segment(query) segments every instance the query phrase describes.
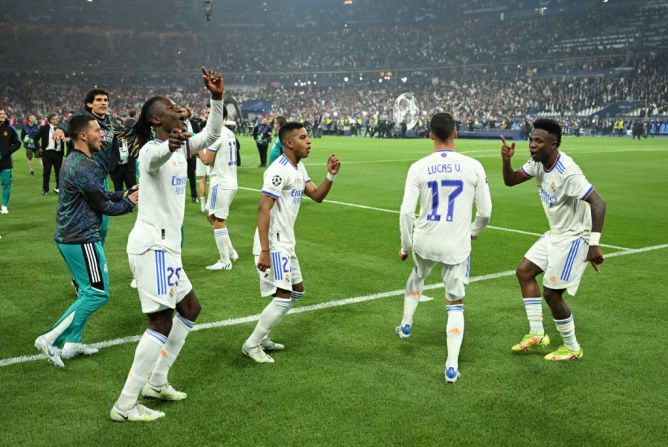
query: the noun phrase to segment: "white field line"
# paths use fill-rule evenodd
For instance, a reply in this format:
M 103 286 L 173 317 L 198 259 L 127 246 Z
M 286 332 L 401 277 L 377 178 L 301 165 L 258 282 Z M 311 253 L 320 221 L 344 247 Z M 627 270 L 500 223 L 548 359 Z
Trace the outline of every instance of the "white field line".
M 394 214 L 399 214 L 399 210 L 394 210 L 363 205 L 331 200 L 324 200 L 324 203 L 328 203 L 345 206 L 382 212 Z M 534 236 L 540 236 L 544 233 L 537 233 L 489 225 L 486 228 L 494 230 Z M 630 248 L 606 244 L 601 244 L 602 247 L 611 248 L 621 250 L 630 250 Z M 257 192 L 261 191 L 258 189 L 238 186 L 238 188 L 244 190 Z
M 404 295 L 404 289 L 397 290 L 324 302 L 317 304 L 297 307 L 290 310 L 288 314 L 295 314 L 365 302 L 396 296 Z M 260 313 L 249 316 L 229 319 L 195 325 L 194 331 L 233 326 L 259 321 Z M 140 334 L 91 344 L 90 346 L 100 349 L 136 342 L 141 338 Z M 8 358 L 0 360 L 0 367 L 46 359 L 46 355 L 38 354 Z M 653 251 L 668 248 L 668 244 L 663 244 L 635 249 L 630 249 L 605 255 L 609 258 Z M 515 270 L 509 270 L 470 278 L 471 283 L 495 279 L 515 275 Z M 443 288 L 442 282 L 424 286 L 424 291 Z

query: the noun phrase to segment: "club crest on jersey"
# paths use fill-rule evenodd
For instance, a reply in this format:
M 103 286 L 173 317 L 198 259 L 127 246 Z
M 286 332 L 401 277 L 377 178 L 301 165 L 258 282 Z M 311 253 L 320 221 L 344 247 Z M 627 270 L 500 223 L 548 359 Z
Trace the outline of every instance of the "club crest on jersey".
M 449 155 L 445 152 L 441 152 L 440 156 L 443 158 L 445 158 Z
M 275 175 L 272 179 L 272 184 L 275 186 L 277 186 L 281 185 L 282 181 L 282 179 L 279 175 Z
M 552 194 L 556 193 L 557 188 L 555 183 L 556 182 L 552 181 L 549 186 L 549 189 Z

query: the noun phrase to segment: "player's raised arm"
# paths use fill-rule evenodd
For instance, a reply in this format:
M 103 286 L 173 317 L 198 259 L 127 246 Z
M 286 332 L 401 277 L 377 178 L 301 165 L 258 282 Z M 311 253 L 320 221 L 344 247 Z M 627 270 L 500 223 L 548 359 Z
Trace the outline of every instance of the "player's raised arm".
M 191 138 L 190 137 L 188 150 L 192 154 L 212 146 L 220 136 L 223 122 L 223 102 L 224 82 L 222 77 L 219 73 L 211 71 L 201 66 L 205 86 L 211 94 L 211 111 L 206 125 L 202 131 Z
M 270 213 L 276 199 L 265 194 L 262 194 L 258 208 L 258 234 L 260 241 L 261 250 L 258 261 L 257 266 L 258 269 L 263 272 L 271 267 L 269 240 Z
M 320 185 L 316 187 L 312 182 L 306 184 L 304 193 L 313 200 L 320 203 L 324 200 L 330 190 L 334 180 L 340 169 L 341 163 L 337 156 L 335 154 L 331 154 L 327 162 L 328 173 L 326 177 Z
M 522 170 L 513 170 L 510 160 L 514 156 L 515 150 L 515 142 L 509 144 L 503 135 L 500 135 L 502 143 L 501 153 L 502 159 L 502 169 L 505 186 L 514 186 L 520 183 L 527 181 L 530 177 L 525 174 Z
M 589 248 L 586 260 L 590 262 L 596 271 L 598 271 L 598 265 L 601 264 L 604 260 L 600 245 L 600 239 L 605 217 L 606 204 L 600 196 L 595 190 L 592 190 L 585 200 L 590 205 L 592 226 L 589 242 Z
M 201 69 L 203 75 L 203 79 L 205 86 L 210 92 L 213 100 L 223 100 L 224 85 L 224 81 L 220 73 L 215 72 L 211 70 L 207 70 L 203 65 Z

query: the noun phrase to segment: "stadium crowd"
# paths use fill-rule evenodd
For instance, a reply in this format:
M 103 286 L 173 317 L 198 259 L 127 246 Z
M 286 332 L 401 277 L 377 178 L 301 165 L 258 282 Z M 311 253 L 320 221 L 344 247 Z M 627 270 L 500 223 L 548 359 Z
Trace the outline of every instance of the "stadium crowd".
M 637 61 L 632 71 L 616 76 L 582 77 L 543 77 L 521 74 L 503 77 L 483 75 L 435 78 L 428 84 L 413 84 L 394 79 L 384 82 L 371 82 L 362 90 L 353 81 L 327 87 L 310 84 L 306 85 L 269 86 L 228 88 L 227 93 L 239 103 L 254 100 L 270 104 L 272 113 L 293 118 L 315 121 L 319 117 L 338 119 L 391 119 L 395 97 L 409 91 L 415 94 L 423 117 L 446 108 L 463 122 L 473 120 L 484 123 L 516 120 L 541 113 L 567 119 L 582 117 L 615 118 L 605 114 L 605 105 L 618 101 L 633 101 L 639 109 L 637 115 L 641 118 L 663 120 L 668 113 L 668 78 L 665 58 L 647 57 Z M 0 86 L 0 103 L 6 104 L 10 120 L 20 121 L 32 113 L 44 118 L 50 113 L 64 114 L 77 109 L 85 86 L 63 84 L 44 89 L 35 81 L 25 81 L 18 84 Z M 146 97 L 166 93 L 162 87 L 138 87 L 132 88 L 104 85 L 112 92 L 111 105 L 114 115 L 125 117 L 130 110 L 137 110 Z M 170 94 L 175 100 L 193 107 L 198 114 L 202 114 L 205 98 L 202 90 L 193 86 Z
M 77 110 L 82 93 L 95 84 L 110 89 L 112 113 L 123 118 L 149 96 L 166 93 L 201 114 L 206 95 L 189 74 L 202 63 L 222 68 L 228 92 L 237 102 L 260 101 L 270 107 L 254 111 L 313 121 L 330 120 L 377 121 L 391 120 L 394 100 L 400 93 L 411 92 L 416 95 L 422 118 L 447 108 L 461 121 L 486 124 L 520 123 L 528 116 L 555 116 L 565 120 L 609 120 L 621 115 L 659 122 L 668 114 L 668 59 L 662 45 L 668 38 L 668 1 L 662 0 L 611 3 L 555 1 L 539 5 L 529 0 L 477 0 L 463 4 L 433 0 L 417 2 L 390 0 L 383 5 L 395 13 L 381 14 L 375 2 L 365 0 L 326 8 L 330 14 L 323 14 L 318 5 L 304 0 L 301 17 L 296 22 L 289 11 L 272 2 L 248 5 L 236 0 L 227 5 L 236 19 L 207 24 L 190 9 L 176 20 L 169 14 L 158 13 L 150 23 L 133 15 L 131 11 L 98 2 L 87 6 L 95 16 L 114 18 L 110 21 L 94 19 L 86 26 L 77 26 L 57 1 L 46 0 L 41 16 L 21 15 L 21 4 L 13 17 L 0 12 L 0 21 L 6 31 L 8 50 L 0 71 L 4 81 L 0 88 L 0 102 L 8 111 L 10 122 L 21 121 L 32 112 L 40 117 Z M 61 49 L 73 46 L 86 53 L 88 57 L 82 59 Z M 607 110 L 608 105 L 622 101 L 631 103 L 623 110 Z M 30 33 L 39 33 L 41 39 L 24 39 Z

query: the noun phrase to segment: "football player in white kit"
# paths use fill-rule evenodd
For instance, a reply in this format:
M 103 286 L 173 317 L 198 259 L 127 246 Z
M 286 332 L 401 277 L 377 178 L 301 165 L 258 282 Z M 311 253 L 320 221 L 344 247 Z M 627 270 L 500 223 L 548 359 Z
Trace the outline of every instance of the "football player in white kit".
M 139 393 L 148 398 L 167 400 L 181 400 L 187 397 L 185 393 L 175 390 L 168 382 L 168 371 L 178 355 L 202 308 L 181 263 L 181 228 L 184 216 L 187 181 L 187 156 L 210 146 L 219 138 L 222 126 L 223 90 L 224 85 L 221 75 L 202 68 L 204 84 L 211 93 L 211 117 L 203 131 L 192 137 L 186 131 L 181 108 L 165 97 L 152 97 L 144 104 L 137 123 L 126 136 L 135 154 L 138 147 L 140 196 L 144 201 L 128 239 L 127 250 L 131 269 L 136 280 L 142 311 L 148 318 L 148 327 L 139 341 L 128 377 L 118 399 L 110 411 L 111 419 L 117 421 L 152 421 L 164 416 L 163 412 L 155 411 L 137 403 Z
M 485 171 L 479 161 L 455 151 L 456 122 L 450 113 L 438 113 L 432 117 L 430 137 L 433 141 L 434 152 L 412 164 L 408 172 L 400 214 L 401 248 L 399 255 L 402 261 L 407 259 L 409 251 L 413 252 L 414 267 L 406 285 L 402 323 L 395 330 L 401 339 L 409 338 L 412 332 L 413 318 L 426 280 L 435 264 L 440 267 L 445 289 L 447 320 L 447 358 L 444 371 L 446 382 L 455 383 L 459 376 L 458 359 L 464 331 L 464 305 L 465 287 L 468 283 L 470 263 L 471 242 L 487 224 L 491 215 L 492 204 Z M 415 211 L 418 200 L 420 204 L 420 215 L 415 219 Z M 476 219 L 471 223 L 472 209 L 475 203 Z
M 575 325 L 571 311 L 563 298 L 564 292 L 575 295 L 588 261 L 598 272 L 598 265 L 604 261 L 600 246 L 600 238 L 605 216 L 605 204 L 573 159 L 559 149 L 561 141 L 561 127 L 556 121 L 548 119 L 537 119 L 529 138 L 530 159 L 518 170 L 513 170 L 510 161 L 515 151 L 515 143 L 508 144 L 504 137 L 501 151 L 504 181 L 507 186 L 513 186 L 535 177 L 537 188 L 550 228 L 528 251 L 518 266 L 516 274 L 520 284 L 530 329 L 520 342 L 512 347 L 512 352 L 525 352 L 550 345 L 550 340 L 543 327 L 542 304 L 540 289 L 535 278 L 543 272 L 543 296 L 550 309 L 555 323 L 564 343 L 555 351 L 546 355 L 545 360 L 558 361 L 582 359 L 583 351 L 575 336 Z
M 197 188 L 198 192 L 198 199 L 200 203 L 200 209 L 202 213 L 207 212 L 207 201 L 206 197 L 207 185 L 207 178 L 210 178 L 212 168 L 204 163 L 201 158 L 202 153 L 206 153 L 207 149 L 200 151 L 200 155 L 195 159 L 196 167 Z M 204 111 L 204 118 L 208 120 L 208 115 L 209 111 Z
M 198 152 L 198 156 L 204 164 L 211 167 L 210 185 L 207 208 L 208 212 L 208 221 L 213 226 L 214 238 L 219 254 L 218 262 L 206 267 L 207 270 L 232 270 L 232 261 L 238 260 L 238 255 L 231 242 L 228 231 L 227 222 L 230 206 L 238 189 L 237 174 L 237 158 L 236 139 L 234 133 L 223 125 L 220 138 L 208 150 Z M 227 109 L 223 108 L 224 122 L 227 117 Z
M 258 226 L 255 234 L 253 252 L 260 280 L 261 296 L 273 296 L 272 301 L 265 307 L 254 330 L 242 346 L 242 353 L 259 363 L 273 363 L 274 359 L 264 351 L 284 350 L 284 345 L 274 342 L 268 337 L 269 333 L 282 319 L 291 308 L 304 294 L 304 287 L 300 267 L 295 251 L 296 240 L 294 232 L 294 227 L 303 194 L 319 204 L 326 197 L 340 168 L 340 162 L 334 153 L 330 155 L 327 162 L 328 175 L 319 186 L 314 185 L 300 160 L 309 156 L 311 145 L 311 139 L 303 125 L 295 122 L 288 122 L 281 127 L 278 135 L 285 152 L 265 170 L 258 215 Z

